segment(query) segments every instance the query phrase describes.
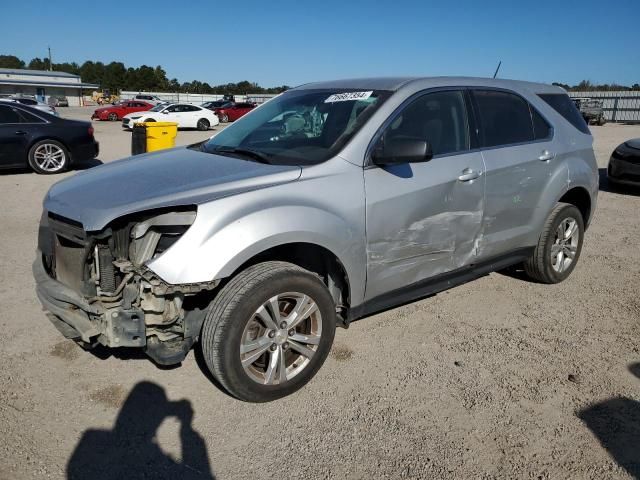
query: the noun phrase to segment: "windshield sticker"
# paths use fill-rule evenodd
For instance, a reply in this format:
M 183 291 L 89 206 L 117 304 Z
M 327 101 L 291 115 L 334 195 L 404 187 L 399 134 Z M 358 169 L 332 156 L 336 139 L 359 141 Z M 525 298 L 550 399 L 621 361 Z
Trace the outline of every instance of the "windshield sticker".
M 344 93 L 334 94 L 328 97 L 323 103 L 329 103 L 345 101 L 363 100 L 369 98 L 373 93 L 373 91 L 365 91 L 363 92 L 348 92 Z

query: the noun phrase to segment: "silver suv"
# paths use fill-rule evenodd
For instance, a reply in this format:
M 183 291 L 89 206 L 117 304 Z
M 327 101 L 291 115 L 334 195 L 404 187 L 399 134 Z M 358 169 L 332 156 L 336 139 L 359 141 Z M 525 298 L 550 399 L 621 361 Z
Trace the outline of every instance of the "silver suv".
M 598 178 L 591 136 L 580 114 L 563 89 L 543 84 L 472 78 L 378 78 L 307 84 L 275 97 L 204 143 L 134 157 L 79 173 L 54 185 L 45 198 L 34 271 L 38 295 L 56 328 L 85 346 L 141 348 L 159 364 L 178 364 L 197 341 L 212 375 L 234 396 L 245 401 L 269 401 L 295 392 L 312 378 L 328 356 L 337 326 L 346 327 L 355 319 L 447 289 L 495 270 L 519 264 L 536 282 L 557 283 L 568 277 L 579 259 L 585 231 L 596 206 Z

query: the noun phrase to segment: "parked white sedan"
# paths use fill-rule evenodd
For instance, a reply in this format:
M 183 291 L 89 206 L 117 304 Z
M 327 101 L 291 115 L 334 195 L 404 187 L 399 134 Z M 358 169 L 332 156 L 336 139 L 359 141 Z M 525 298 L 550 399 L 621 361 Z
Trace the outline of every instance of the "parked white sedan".
M 205 131 L 214 126 L 219 125 L 219 119 L 211 110 L 190 104 L 160 104 L 149 110 L 145 111 L 131 113 L 124 116 L 122 126 L 131 129 L 136 122 L 174 122 L 178 123 L 178 128 L 197 128 L 198 130 Z

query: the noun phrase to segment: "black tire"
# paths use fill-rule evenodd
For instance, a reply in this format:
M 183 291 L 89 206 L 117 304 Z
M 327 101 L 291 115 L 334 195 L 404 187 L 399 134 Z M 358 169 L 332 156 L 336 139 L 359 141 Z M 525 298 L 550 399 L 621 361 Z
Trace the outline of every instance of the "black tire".
M 335 304 L 325 285 L 317 275 L 290 263 L 275 261 L 270 261 L 251 266 L 230 280 L 218 293 L 210 305 L 202 328 L 201 345 L 203 356 L 209 369 L 217 381 L 232 395 L 241 400 L 251 402 L 267 402 L 289 395 L 302 387 L 311 380 L 324 362 L 330 350 L 335 333 L 336 323 Z M 322 330 L 317 349 L 307 365 L 296 375 L 281 384 L 264 385 L 252 379 L 242 366 L 240 355 L 240 345 L 245 328 L 257 310 L 271 298 L 285 292 L 299 292 L 309 296 L 316 304 L 320 313 Z
M 32 145 L 28 154 L 28 162 L 30 167 L 38 174 L 54 174 L 63 172 L 68 169 L 70 162 L 70 154 L 66 147 L 61 143 L 55 140 L 41 140 Z M 35 158 L 39 153 L 42 148 L 46 149 L 48 145 L 62 152 L 63 157 L 59 167 L 46 169 L 42 166 L 42 162 Z
M 206 119 L 202 118 L 204 119 L 199 119 L 197 123 L 197 129 L 200 131 L 205 131 L 209 130 L 210 126 L 210 122 Z
M 220 122 L 224 123 L 228 123 L 229 121 L 228 115 L 227 114 L 223 114 L 219 119 L 220 119 Z
M 108 120 L 111 121 L 118 121 L 119 119 L 117 114 L 112 112 L 108 116 Z
M 529 259 L 524 262 L 524 269 L 528 276 L 534 280 L 548 284 L 553 284 L 561 282 L 569 276 L 575 267 L 579 259 L 582 247 L 584 236 L 584 221 L 581 212 L 573 205 L 565 203 L 559 203 L 551 212 L 545 224 L 538 243 L 533 253 Z M 572 262 L 562 271 L 558 271 L 553 268 L 552 255 L 551 251 L 556 241 L 556 233 L 561 223 L 568 219 L 573 219 L 576 221 L 579 235 L 577 246 Z

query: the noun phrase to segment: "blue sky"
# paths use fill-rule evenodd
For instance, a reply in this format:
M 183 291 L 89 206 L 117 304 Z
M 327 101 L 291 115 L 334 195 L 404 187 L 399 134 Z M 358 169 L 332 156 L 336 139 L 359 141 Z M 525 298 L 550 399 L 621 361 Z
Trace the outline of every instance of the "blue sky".
M 245 80 L 256 81 L 264 86 L 293 85 L 316 80 L 365 76 L 420 75 L 458 75 L 491 76 L 498 62 L 502 59 L 501 77 L 548 82 L 556 81 L 573 84 L 585 79 L 598 83 L 640 84 L 640 0 L 512 1 L 363 1 L 205 1 L 145 0 L 89 3 L 69 0 L 8 2 L 2 6 L 4 20 L 14 18 L 21 21 L 4 21 L 0 38 L 0 54 L 14 54 L 27 61 L 35 56 L 44 57 L 50 44 L 55 62 L 95 60 L 124 62 L 128 66 L 163 65 L 169 78 L 177 77 L 181 81 L 199 80 L 214 84 Z

